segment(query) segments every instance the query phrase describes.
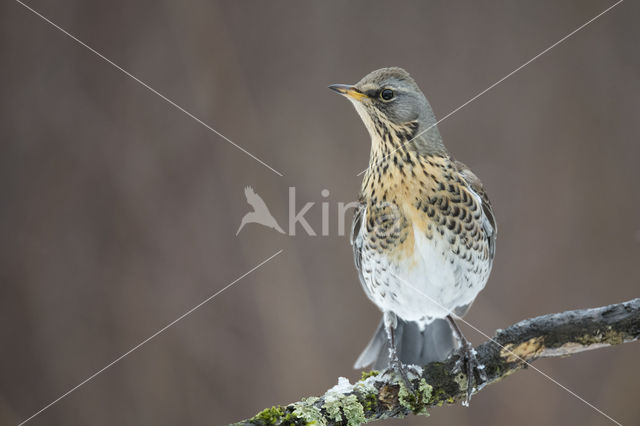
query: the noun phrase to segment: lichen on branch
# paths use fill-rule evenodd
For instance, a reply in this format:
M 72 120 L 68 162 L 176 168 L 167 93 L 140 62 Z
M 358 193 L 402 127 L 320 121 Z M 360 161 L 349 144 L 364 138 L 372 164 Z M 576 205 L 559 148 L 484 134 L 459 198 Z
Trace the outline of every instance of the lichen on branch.
M 391 371 L 363 373 L 362 379 L 353 384 L 343 377 L 339 378 L 338 384 L 319 397 L 309 397 L 288 405 L 268 408 L 249 419 L 236 423 L 236 425 L 357 425 L 385 418 L 398 418 L 410 415 L 428 415 L 429 408 L 465 400 L 468 379 L 458 366 L 459 355 L 455 354 L 443 362 L 434 362 L 414 369 L 414 374 L 410 378 L 413 389 L 408 389 L 397 375 Z M 478 361 L 484 366 L 487 380 L 475 389 L 474 393 L 481 391 L 485 385 L 494 383 L 519 370 L 537 359 L 571 355 L 575 353 L 635 341 L 640 337 L 640 298 L 621 303 L 597 308 L 570 311 L 542 316 L 522 321 L 496 333 L 495 337 L 476 347 Z M 476 384 L 481 379 L 476 375 Z

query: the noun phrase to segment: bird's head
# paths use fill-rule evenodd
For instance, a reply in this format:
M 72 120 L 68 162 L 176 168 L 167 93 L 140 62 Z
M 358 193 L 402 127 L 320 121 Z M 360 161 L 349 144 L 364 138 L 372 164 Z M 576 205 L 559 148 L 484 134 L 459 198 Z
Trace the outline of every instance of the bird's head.
M 418 147 L 443 149 L 441 139 L 436 126 L 436 120 L 431 108 L 423 93 L 410 75 L 403 68 L 391 67 L 376 70 L 368 74 L 357 83 L 353 85 L 337 84 L 329 86 L 329 88 L 345 96 L 352 102 L 374 141 L 380 139 L 384 139 L 387 135 L 407 140 L 419 135 Z

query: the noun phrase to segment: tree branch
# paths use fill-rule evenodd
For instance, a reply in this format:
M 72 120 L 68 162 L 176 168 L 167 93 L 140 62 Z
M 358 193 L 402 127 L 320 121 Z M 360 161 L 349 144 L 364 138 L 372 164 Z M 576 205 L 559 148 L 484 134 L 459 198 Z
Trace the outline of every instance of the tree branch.
M 352 385 L 344 378 L 339 378 L 339 383 L 320 397 L 312 397 L 284 406 L 279 406 L 264 410 L 253 418 L 237 423 L 237 425 L 303 425 L 313 423 L 320 425 L 355 425 L 385 418 L 403 417 L 410 414 L 427 414 L 427 408 L 465 400 L 467 385 L 467 376 L 456 367 L 457 354 L 445 361 L 431 363 L 418 369 L 418 375 L 411 378 L 415 391 L 408 391 L 396 374 L 386 371 L 381 374 L 374 371 L 363 374 L 363 379 Z M 640 335 L 640 298 L 603 307 L 552 314 L 525 320 L 497 332 L 495 338 L 476 347 L 478 361 L 485 367 L 487 380 L 474 391 L 479 392 L 485 385 L 494 383 L 523 368 L 537 359 L 566 356 L 580 352 L 637 340 Z

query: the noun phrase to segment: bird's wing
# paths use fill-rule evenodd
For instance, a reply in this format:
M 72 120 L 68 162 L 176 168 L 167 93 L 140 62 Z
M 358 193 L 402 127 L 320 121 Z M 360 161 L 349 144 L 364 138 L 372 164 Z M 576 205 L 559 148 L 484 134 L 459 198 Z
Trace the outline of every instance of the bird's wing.
M 253 207 L 255 211 L 269 211 L 265 203 L 261 197 L 254 191 L 252 187 L 248 186 L 245 189 L 245 195 L 248 203 Z
M 459 161 L 455 161 L 455 165 L 459 173 L 471 190 L 477 194 L 480 198 L 484 215 L 486 219 L 483 227 L 487 235 L 489 243 L 489 251 L 491 259 L 493 259 L 495 255 L 495 251 L 497 232 L 497 226 L 491 203 L 482 183 L 480 180 L 466 165 Z
M 353 250 L 354 259 L 359 278 L 364 287 L 364 280 L 362 272 L 363 241 L 363 237 L 361 234 L 362 225 L 366 210 L 365 204 L 361 203 L 355 209 L 352 223 L 350 240 Z

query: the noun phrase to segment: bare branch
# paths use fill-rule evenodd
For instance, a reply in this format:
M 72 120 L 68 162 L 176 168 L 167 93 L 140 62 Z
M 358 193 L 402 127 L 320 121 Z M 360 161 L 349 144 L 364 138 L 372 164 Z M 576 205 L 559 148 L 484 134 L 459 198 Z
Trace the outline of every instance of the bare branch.
M 435 362 L 418 369 L 418 374 L 411 379 L 416 392 L 408 391 L 395 374 L 387 371 L 380 374 L 376 372 L 363 373 L 363 379 L 351 385 L 347 379 L 339 378 L 339 384 L 320 397 L 312 397 L 284 406 L 279 406 L 264 410 L 253 418 L 237 423 L 237 425 L 304 425 L 314 422 L 318 425 L 355 425 L 385 418 L 403 417 L 410 414 L 426 414 L 429 407 L 455 403 L 465 399 L 468 377 L 455 366 L 459 355 L 454 355 L 444 362 Z M 485 368 L 487 379 L 475 392 L 480 391 L 486 385 L 499 381 L 537 359 L 571 355 L 575 353 L 635 341 L 640 337 L 640 299 L 635 299 L 627 302 L 596 308 L 551 314 L 525 320 L 497 332 L 495 338 L 476 347 L 478 360 Z

